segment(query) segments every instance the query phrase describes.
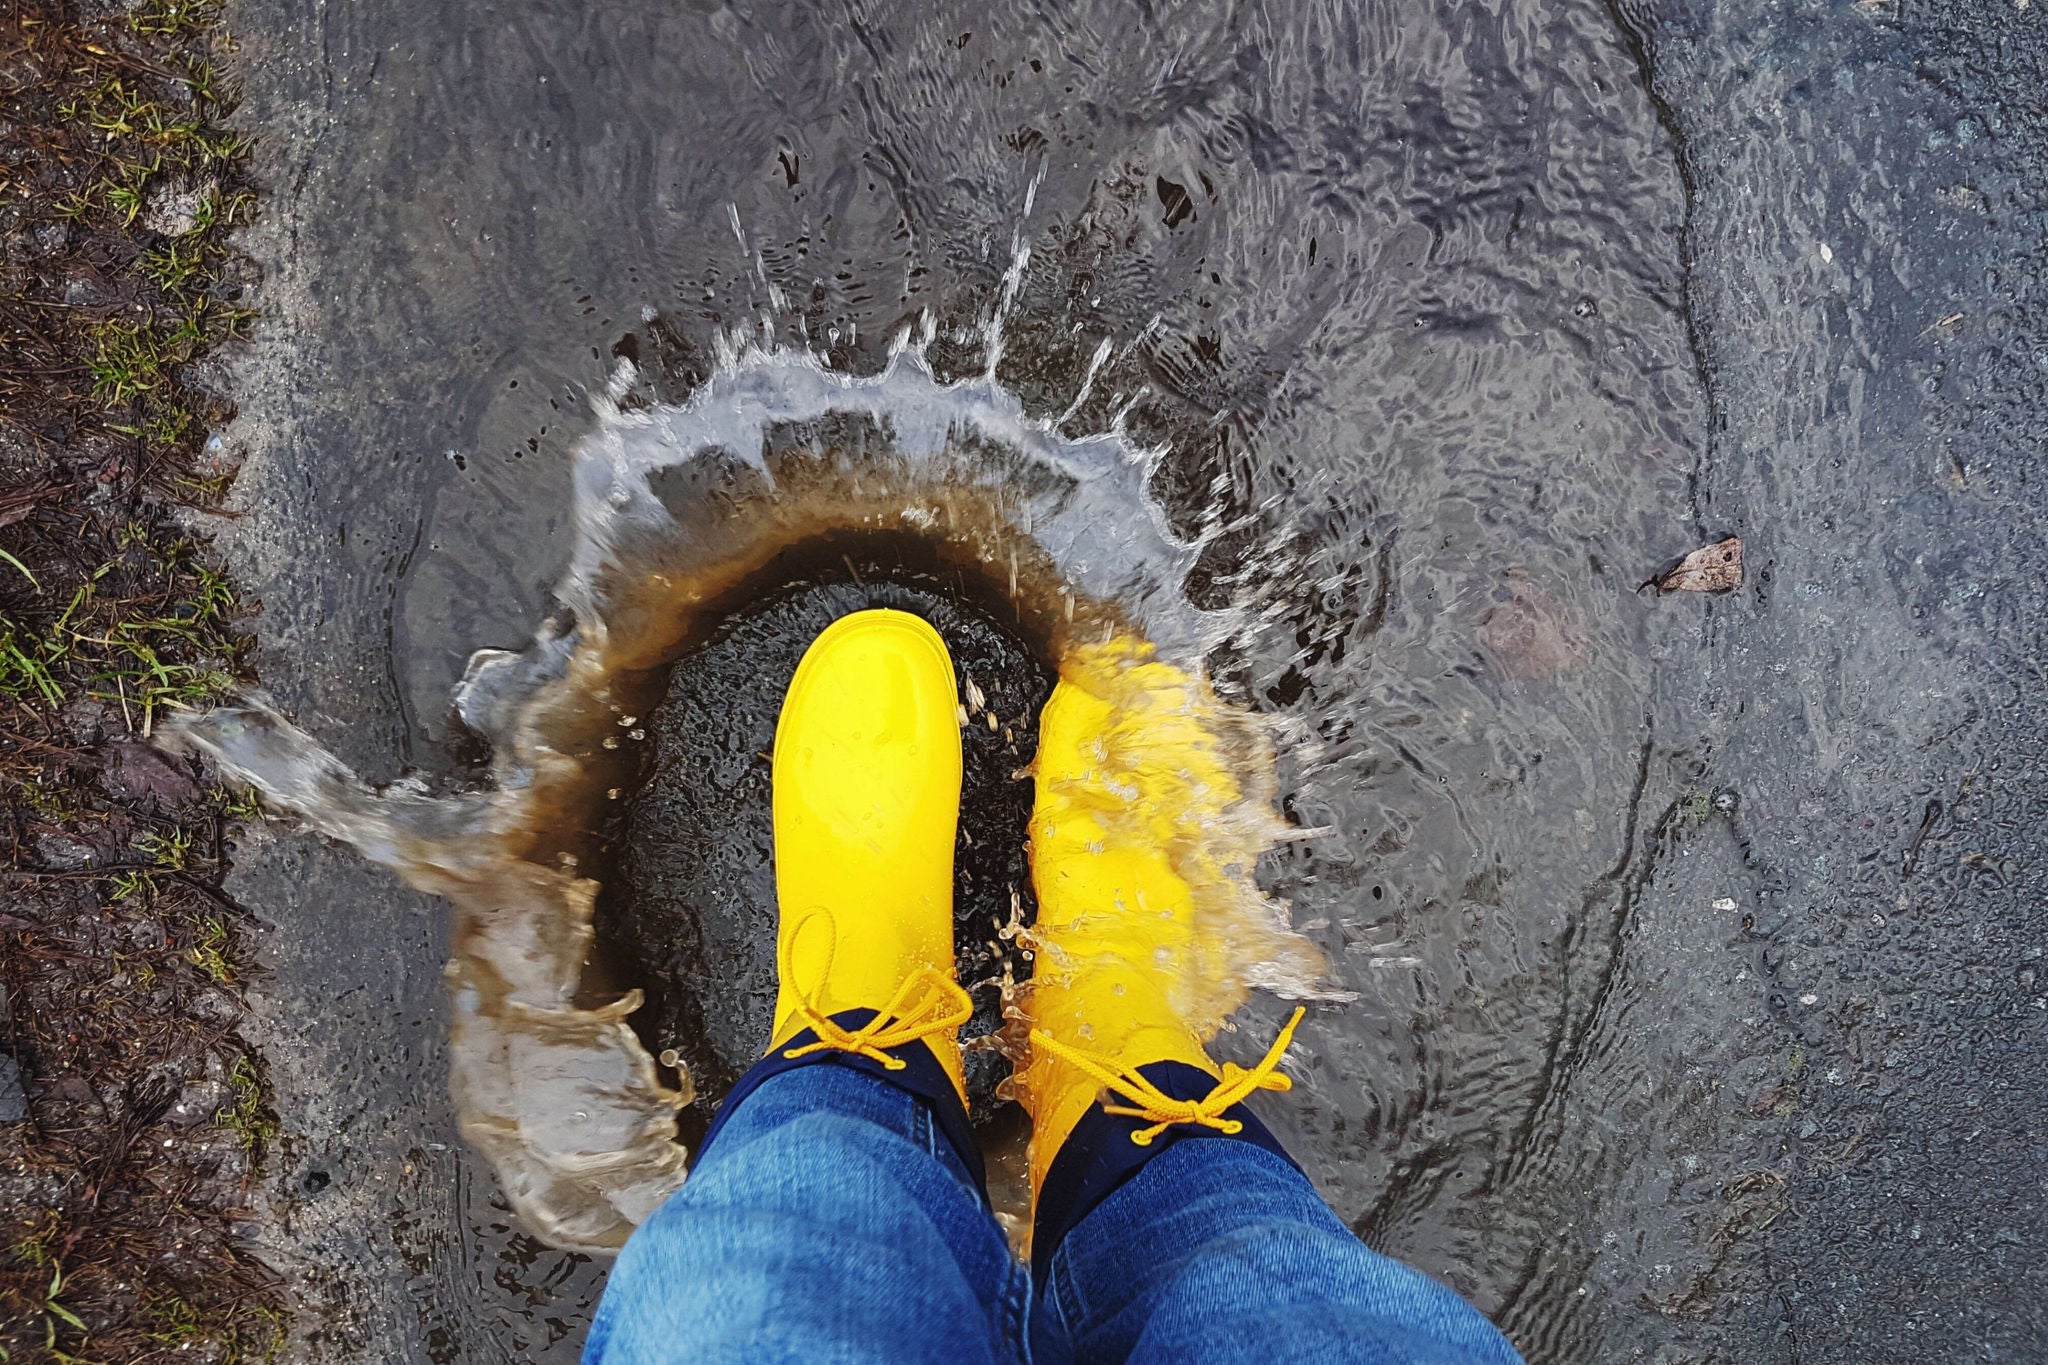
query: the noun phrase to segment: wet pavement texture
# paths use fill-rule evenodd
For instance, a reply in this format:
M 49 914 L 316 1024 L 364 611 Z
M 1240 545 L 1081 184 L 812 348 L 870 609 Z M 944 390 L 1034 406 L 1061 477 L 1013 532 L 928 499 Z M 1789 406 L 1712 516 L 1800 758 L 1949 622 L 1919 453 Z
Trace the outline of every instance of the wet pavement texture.
M 1470 1295 L 1534 1361 L 2048 1359 L 2048 994 L 2041 828 L 2048 797 L 2040 675 L 2048 344 L 2048 6 L 1729 3 L 1086 8 L 502 5 L 486 11 L 246 0 L 232 12 L 269 197 L 250 246 L 265 270 L 266 326 L 242 370 L 243 518 L 224 542 L 263 614 L 262 676 L 293 717 L 369 776 L 463 781 L 471 768 L 446 700 L 471 648 L 525 642 L 568 551 L 568 453 L 615 358 L 651 337 L 708 367 L 718 332 L 762 317 L 852 371 L 878 368 L 891 332 L 931 310 L 937 361 L 970 373 L 1015 243 L 1031 247 L 997 376 L 1076 434 L 1128 404 L 1133 434 L 1169 444 L 1156 492 L 1176 517 L 1221 488 L 1246 530 L 1213 546 L 1189 591 L 1254 597 L 1279 628 L 1216 664 L 1220 687 L 1288 724 L 1288 814 L 1321 833 L 1272 857 L 1265 876 L 1358 999 L 1311 1012 L 1293 1093 L 1264 1112 L 1360 1235 Z M 443 1082 L 442 930 L 433 905 L 337 850 L 271 829 L 245 839 L 234 891 L 273 926 L 253 1001 L 284 1127 L 269 1252 L 297 1274 L 306 1358 L 573 1360 L 603 1269 L 517 1232 L 488 1173 L 460 1148 Z M 1746 585 L 1723 598 L 1640 590 L 1686 552 L 1730 534 L 1744 539 Z M 1283 1011 L 1261 998 L 1219 1049 L 1255 1052 Z M 1257 544 L 1290 547 L 1283 582 L 1246 582 Z

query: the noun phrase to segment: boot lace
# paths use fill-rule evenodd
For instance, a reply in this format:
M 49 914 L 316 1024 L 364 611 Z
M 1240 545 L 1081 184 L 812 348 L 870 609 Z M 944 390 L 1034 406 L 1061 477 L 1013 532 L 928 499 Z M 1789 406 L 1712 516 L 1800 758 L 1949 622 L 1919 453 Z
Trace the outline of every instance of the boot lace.
M 1242 1130 L 1242 1121 L 1224 1118 L 1223 1113 L 1258 1090 L 1285 1092 L 1292 1088 L 1292 1080 L 1277 1069 L 1306 1010 L 1299 1006 L 1262 1059 L 1248 1070 L 1233 1063 L 1223 1063 L 1221 1078 L 1208 1094 L 1199 1100 L 1179 1100 L 1165 1094 L 1132 1067 L 1119 1067 L 1114 1057 L 1065 1045 L 1039 1029 L 1029 1034 L 1033 1045 L 1072 1065 L 1130 1103 L 1102 1106 L 1106 1114 L 1140 1119 L 1151 1125 L 1130 1134 L 1135 1145 L 1148 1146 L 1166 1129 L 1178 1124 L 1195 1124 L 1233 1135 Z
M 849 1052 L 877 1061 L 890 1071 L 901 1070 L 908 1064 L 888 1050 L 956 1030 L 973 1016 L 973 1003 L 967 992 L 950 976 L 928 965 L 907 977 L 888 1004 L 869 1023 L 854 1031 L 840 1026 L 817 1007 L 816 997 L 799 997 L 796 1013 L 817 1035 L 817 1041 L 786 1049 L 782 1055 L 789 1060 L 830 1049 Z

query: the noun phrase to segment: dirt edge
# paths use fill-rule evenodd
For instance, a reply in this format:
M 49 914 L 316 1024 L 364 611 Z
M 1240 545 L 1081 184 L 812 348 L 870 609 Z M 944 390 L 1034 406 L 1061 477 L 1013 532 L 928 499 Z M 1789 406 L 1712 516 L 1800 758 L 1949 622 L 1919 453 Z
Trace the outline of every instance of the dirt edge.
M 251 270 L 230 239 L 255 211 L 246 138 L 226 126 L 237 95 L 224 71 L 231 47 L 214 0 L 147 0 L 131 5 L 16 0 L 0 18 L 0 806 L 6 817 L 0 836 L 0 1361 L 233 1361 L 271 1358 L 285 1342 L 287 1317 L 277 1278 L 249 1248 L 265 1149 L 277 1133 L 259 1061 L 239 1036 L 251 916 L 222 891 L 236 821 L 254 813 L 146 743 L 162 716 L 248 682 L 249 612 L 208 547 L 235 474 L 215 433 L 233 416 L 222 353 L 248 332 Z

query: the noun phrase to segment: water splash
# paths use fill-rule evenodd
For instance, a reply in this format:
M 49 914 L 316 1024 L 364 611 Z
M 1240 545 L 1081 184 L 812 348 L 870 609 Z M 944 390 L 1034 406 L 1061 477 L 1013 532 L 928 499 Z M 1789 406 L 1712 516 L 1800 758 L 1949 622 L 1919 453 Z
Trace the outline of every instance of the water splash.
M 377 792 L 260 698 L 180 721 L 165 742 L 210 755 L 226 774 L 454 907 L 452 1085 L 465 1137 L 491 1161 L 522 1220 L 551 1244 L 584 1251 L 611 1251 L 685 1176 L 674 1114 L 694 1093 L 687 1073 L 669 1086 L 625 1020 L 642 1002 L 638 990 L 607 999 L 586 973 L 603 827 L 639 771 L 635 747 L 676 658 L 704 639 L 791 546 L 845 533 L 909 535 L 1007 595 L 1030 642 L 1105 703 L 1104 736 L 1141 756 L 1145 727 L 1170 722 L 1235 774 L 1231 784 L 1130 823 L 1133 839 L 1166 823 L 1201 904 L 1203 950 L 1181 982 L 1180 999 L 1206 1034 L 1218 1028 L 1254 984 L 1298 995 L 1314 991 L 1323 963 L 1250 880 L 1256 858 L 1285 831 L 1273 809 L 1272 740 L 1256 717 L 1222 704 L 1200 679 L 1205 656 L 1254 624 L 1242 612 L 1197 610 L 1181 592 L 1203 542 L 1177 539 L 1146 490 L 1157 456 L 1115 430 L 1074 440 L 1031 416 L 990 374 L 943 384 L 927 364 L 923 339 L 900 338 L 879 375 L 833 373 L 806 351 L 734 344 L 686 405 L 628 408 L 633 369 L 622 364 L 574 461 L 575 550 L 556 594 L 562 606 L 524 651 L 482 650 L 473 656 L 454 700 L 458 716 L 492 746 L 489 790 L 434 796 L 402 783 Z M 1116 660 L 1168 666 L 1191 685 L 1167 697 Z M 1111 806 L 1139 799 L 1123 789 L 1104 793 Z
M 1113 957 L 1153 979 L 1176 1014 L 1206 1039 L 1216 1034 L 1256 987 L 1296 996 L 1326 994 L 1313 986 L 1325 966 L 1314 947 L 1292 931 L 1252 878 L 1257 854 L 1298 833 L 1277 813 L 1272 730 L 1260 717 L 1224 702 L 1199 673 L 1163 660 L 1149 643 L 1122 635 L 1101 643 L 1077 644 L 1061 661 L 1059 686 L 1047 705 L 1035 769 L 1039 790 L 1031 831 L 1042 908 L 1055 905 L 1046 878 L 1079 859 L 1119 870 L 1102 878 L 1114 893 L 1078 908 L 1070 891 L 1026 936 L 1039 955 L 1034 983 Z

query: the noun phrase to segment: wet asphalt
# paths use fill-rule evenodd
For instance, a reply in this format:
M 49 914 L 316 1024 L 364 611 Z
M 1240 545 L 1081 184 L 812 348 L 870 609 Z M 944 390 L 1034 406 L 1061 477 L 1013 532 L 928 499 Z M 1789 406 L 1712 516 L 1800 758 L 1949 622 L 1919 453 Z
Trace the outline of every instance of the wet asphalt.
M 265 271 L 266 327 L 241 369 L 244 517 L 224 545 L 263 611 L 260 671 L 292 715 L 372 776 L 466 774 L 445 696 L 469 649 L 527 637 L 566 548 L 566 458 L 618 341 L 657 307 L 700 346 L 743 317 L 757 267 L 818 322 L 860 320 L 847 363 L 870 363 L 885 323 L 923 306 L 964 325 L 993 294 L 1045 132 L 1040 291 L 1026 290 L 1016 387 L 1059 408 L 1073 389 L 1059 318 L 1126 340 L 1165 317 L 1145 378 L 1191 411 L 1238 413 L 1218 462 L 1252 503 L 1291 497 L 1352 588 L 1302 607 L 1301 646 L 1246 660 L 1231 681 L 1252 704 L 1303 719 L 1323 746 L 1296 766 L 1294 815 L 1348 832 L 1271 870 L 1367 993 L 1369 1018 L 1326 1016 L 1300 1109 L 1277 1117 L 1361 1235 L 1470 1293 L 1535 1361 L 2048 1360 L 2048 709 L 2040 677 L 2048 552 L 2048 5 L 1703 3 L 1326 13 L 1306 5 L 1261 29 L 1236 11 L 1158 19 L 1058 10 L 947 48 L 981 16 L 711 8 L 643 22 L 626 6 L 518 5 L 482 16 L 248 0 L 232 13 L 268 195 L 249 247 Z M 234 891 L 272 926 L 251 1003 L 286 1135 L 268 1173 L 265 1248 L 295 1275 L 305 1359 L 573 1360 L 603 1271 L 525 1237 L 456 1136 L 442 1079 L 441 929 L 433 906 L 337 850 L 270 828 L 244 839 Z M 1681 553 L 1730 534 L 1744 539 L 1747 582 L 1724 598 L 1634 591 Z M 1386 278 L 1389 303 L 1277 264 L 1303 218 L 1347 278 Z M 1088 99 L 1053 91 L 1036 123 L 1010 108 L 1030 61 L 1070 53 Z M 1350 103 L 1322 98 L 1356 52 L 1376 53 L 1388 91 Z M 816 183 L 828 226 L 789 227 L 767 196 Z M 1499 773 L 1542 753 L 1551 767 L 1488 806 Z M 1343 454 L 1370 416 L 1395 433 L 1382 454 Z M 1282 125 L 1252 92 L 1302 90 Z M 832 83 L 869 64 L 881 93 Z M 1482 430 L 1495 410 L 1527 415 L 1509 434 Z M 1573 467 L 1572 424 L 1598 458 Z

